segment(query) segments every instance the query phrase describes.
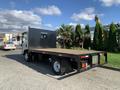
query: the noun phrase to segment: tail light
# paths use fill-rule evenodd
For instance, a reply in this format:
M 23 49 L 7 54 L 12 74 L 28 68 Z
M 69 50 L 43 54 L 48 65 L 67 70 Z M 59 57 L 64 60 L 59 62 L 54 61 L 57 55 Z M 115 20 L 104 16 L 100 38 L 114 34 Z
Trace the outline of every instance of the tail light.
M 88 65 L 87 63 L 82 63 L 82 68 L 86 69 Z
M 80 56 L 81 59 L 89 58 L 89 56 L 87 55 L 85 56 Z

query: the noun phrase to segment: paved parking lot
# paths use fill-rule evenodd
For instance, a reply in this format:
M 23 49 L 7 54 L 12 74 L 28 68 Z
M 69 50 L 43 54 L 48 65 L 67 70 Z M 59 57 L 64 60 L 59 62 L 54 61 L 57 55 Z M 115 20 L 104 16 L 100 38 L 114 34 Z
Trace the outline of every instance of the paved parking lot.
M 52 73 L 50 67 L 49 69 L 49 65 L 47 65 L 44 63 L 31 63 L 25 62 L 21 54 L 20 50 L 10 51 L 1 51 L 0 49 L 0 90 L 120 90 L 120 72 L 97 67 L 92 69 L 78 74 L 72 75 L 68 77 L 62 78 L 60 76 L 56 76 Z M 62 79 L 59 79 L 60 78 Z

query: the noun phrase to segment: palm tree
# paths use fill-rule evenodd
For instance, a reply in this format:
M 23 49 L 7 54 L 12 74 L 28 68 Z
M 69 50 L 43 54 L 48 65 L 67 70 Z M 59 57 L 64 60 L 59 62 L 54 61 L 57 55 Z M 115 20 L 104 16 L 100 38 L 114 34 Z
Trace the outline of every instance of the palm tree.
M 65 24 L 61 25 L 61 27 L 57 30 L 59 38 L 58 42 L 59 42 L 62 48 L 70 48 L 72 44 L 72 37 L 73 27 L 70 25 L 63 25 Z

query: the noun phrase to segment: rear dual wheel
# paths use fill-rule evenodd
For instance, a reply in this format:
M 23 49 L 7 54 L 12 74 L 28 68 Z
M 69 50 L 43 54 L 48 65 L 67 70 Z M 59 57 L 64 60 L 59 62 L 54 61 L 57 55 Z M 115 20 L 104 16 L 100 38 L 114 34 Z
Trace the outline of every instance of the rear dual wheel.
M 52 68 L 54 73 L 58 75 L 62 74 L 61 73 L 61 64 L 59 60 L 53 60 L 52 63 Z
M 53 72 L 57 75 L 63 75 L 68 72 L 72 70 L 71 66 L 68 60 L 64 58 L 61 58 L 57 57 L 59 58 L 55 57 L 53 58 L 52 59 L 52 68 Z

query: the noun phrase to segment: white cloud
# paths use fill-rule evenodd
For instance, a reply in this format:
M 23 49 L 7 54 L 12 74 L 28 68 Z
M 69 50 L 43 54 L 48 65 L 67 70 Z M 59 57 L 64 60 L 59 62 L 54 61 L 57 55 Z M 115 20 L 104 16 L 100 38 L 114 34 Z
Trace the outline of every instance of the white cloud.
M 21 29 L 26 29 L 26 27 L 31 26 L 36 26 L 36 27 L 41 25 L 42 20 L 40 16 L 37 15 L 30 11 L 15 10 L 0 10 L 0 31 L 3 30 L 1 31 L 10 30 L 8 31 L 13 30 L 21 30 L 19 29 L 23 30 Z
M 70 24 L 69 22 L 69 25 L 76 26 L 78 24 L 76 23 L 71 22 Z
M 42 27 L 43 29 L 52 30 L 52 31 L 56 30 L 60 28 L 60 26 L 53 26 L 53 25 L 49 23 L 47 24 L 43 24 Z
M 77 27 L 75 26 L 79 23 L 71 23 L 73 22 L 69 23 L 69 25 L 71 25 L 75 27 Z M 82 29 L 83 28 L 86 26 L 84 24 L 80 24 Z
M 108 7 L 114 5 L 120 5 L 120 0 L 100 0 L 98 1 L 102 2 L 103 5 Z
M 44 15 L 61 15 L 62 12 L 61 11 L 57 6 L 53 5 L 51 6 L 50 6 L 43 8 L 37 8 L 33 9 L 34 12 Z
M 53 27 L 52 24 L 45 24 L 44 26 L 52 28 Z
M 96 14 L 95 9 L 91 7 L 90 8 L 86 8 L 79 13 L 74 13 L 71 18 L 76 21 L 83 20 L 94 20 L 94 18 Z M 100 15 L 100 16 L 104 14 L 98 14 L 96 15 Z
M 80 24 L 82 28 L 85 28 L 85 25 L 84 24 Z

